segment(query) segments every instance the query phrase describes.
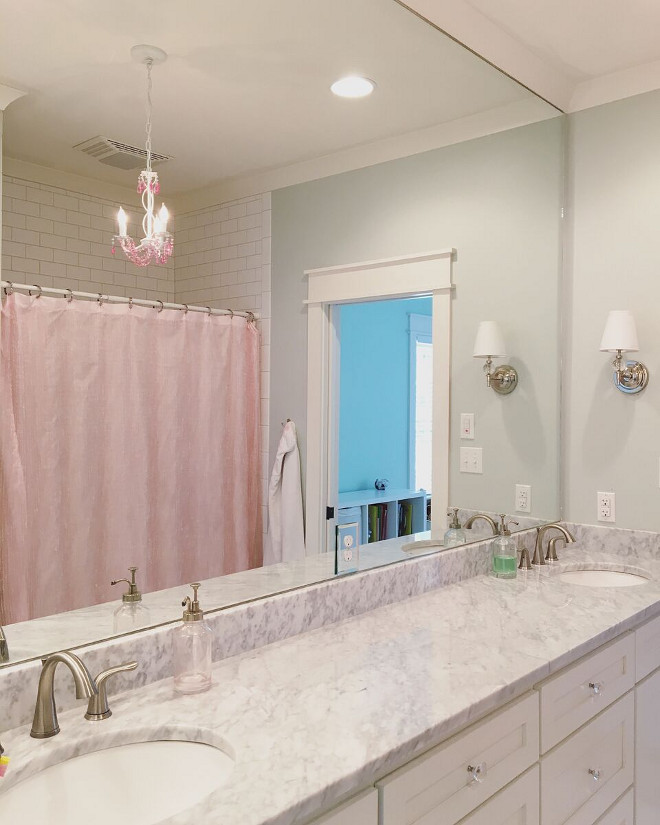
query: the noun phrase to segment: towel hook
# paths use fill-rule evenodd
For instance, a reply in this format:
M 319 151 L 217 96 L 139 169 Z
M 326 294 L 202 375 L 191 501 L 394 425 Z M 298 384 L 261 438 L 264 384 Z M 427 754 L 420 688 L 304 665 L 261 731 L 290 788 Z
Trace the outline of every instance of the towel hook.
M 67 288 L 66 287 L 65 292 L 69 294 L 64 296 L 68 304 L 73 300 L 73 292 L 71 289 Z
M 42 287 L 38 285 L 32 285 L 33 288 L 39 290 L 37 296 L 36 295 L 37 298 L 41 297 L 42 291 Z M 28 291 L 29 296 L 32 296 L 32 289 L 31 287 Z

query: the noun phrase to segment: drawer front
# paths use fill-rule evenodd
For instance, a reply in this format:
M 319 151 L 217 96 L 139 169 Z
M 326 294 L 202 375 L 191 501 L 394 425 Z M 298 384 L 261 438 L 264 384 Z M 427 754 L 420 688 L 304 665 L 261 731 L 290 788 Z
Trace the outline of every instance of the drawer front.
M 476 811 L 461 821 L 460 825 L 539 825 L 539 768 L 535 766 L 485 803 Z
M 445 825 L 456 823 L 532 765 L 538 758 L 538 694 L 531 694 L 496 713 L 406 766 L 378 783 L 381 809 L 381 825 L 434 825 L 441 821 Z
M 660 666 L 660 617 L 657 617 L 640 628 L 635 632 L 636 648 L 636 681 L 639 681 L 648 675 Z
M 597 821 L 596 825 L 634 825 L 634 798 L 632 788 L 614 805 L 607 812 L 602 818 Z
M 349 800 L 323 816 L 312 821 L 309 825 L 378 825 L 378 793 L 374 788 L 353 799 Z
M 542 825 L 592 825 L 618 798 L 632 784 L 634 769 L 634 696 L 632 691 L 541 760 L 541 799 Z
M 545 753 L 633 687 L 635 680 L 635 641 L 633 633 L 628 635 L 585 658 L 541 685 L 541 753 Z

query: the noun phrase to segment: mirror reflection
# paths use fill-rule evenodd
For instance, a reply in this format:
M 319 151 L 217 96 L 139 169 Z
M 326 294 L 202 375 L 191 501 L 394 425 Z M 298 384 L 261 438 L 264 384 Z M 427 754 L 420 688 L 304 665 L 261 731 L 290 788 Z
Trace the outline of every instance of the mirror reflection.
M 35 59 L 29 40 L 30 25 L 48 26 L 55 9 L 21 7 L 5 30 L 12 43 L 0 57 L 0 82 L 26 93 L 6 108 L 3 119 L 2 358 L 0 613 L 12 662 L 178 618 L 189 581 L 203 580 L 200 597 L 210 610 L 334 576 L 333 546 L 309 538 L 353 518 L 361 524 L 360 568 L 395 562 L 434 549 L 412 543 L 445 533 L 447 506 L 457 507 L 461 525 L 475 512 L 506 513 L 522 525 L 558 517 L 558 209 L 561 187 L 561 125 L 554 109 L 393 1 L 281 2 L 275 9 L 249 3 L 203 4 L 194 20 L 173 7 L 158 36 L 168 60 L 153 66 L 153 149 L 163 156 L 156 170 L 169 221 L 151 230 L 174 234 L 174 254 L 163 263 L 136 267 L 112 238 L 139 237 L 144 207 L 134 185 L 147 160 L 144 144 L 144 71 L 112 23 L 102 27 L 82 0 L 66 4 L 72 35 Z M 306 269 L 417 254 L 454 247 L 450 361 L 449 436 L 443 444 L 432 431 L 429 372 L 434 359 L 427 296 L 340 307 L 335 316 L 342 334 L 337 429 L 323 449 L 336 483 L 327 498 L 336 515 L 327 525 L 307 525 L 304 552 L 293 552 L 291 541 L 263 567 L 269 485 L 286 421 L 295 423 L 301 473 L 298 498 L 280 513 L 299 522 L 310 513 L 303 494 L 315 456 L 308 456 Z M 518 387 L 508 396 L 490 391 L 473 349 L 480 321 L 497 320 L 507 343 L 506 361 L 493 351 L 492 373 L 506 363 L 517 371 Z M 364 75 L 377 84 L 369 97 L 342 99 L 330 93 L 331 82 L 348 74 Z M 446 456 L 445 496 L 436 493 L 430 459 L 440 449 Z M 111 139 L 101 157 L 78 148 L 95 135 Z M 401 309 L 396 332 L 370 312 Z M 482 538 L 491 528 L 482 520 L 466 531 L 466 539 Z M 124 23 L 136 22 L 139 10 L 121 2 Z M 526 509 L 517 508 L 516 484 L 528 488 Z M 467 414 L 473 438 L 461 432 Z M 83 45 L 101 44 L 91 57 Z M 128 223 L 116 222 L 120 204 Z

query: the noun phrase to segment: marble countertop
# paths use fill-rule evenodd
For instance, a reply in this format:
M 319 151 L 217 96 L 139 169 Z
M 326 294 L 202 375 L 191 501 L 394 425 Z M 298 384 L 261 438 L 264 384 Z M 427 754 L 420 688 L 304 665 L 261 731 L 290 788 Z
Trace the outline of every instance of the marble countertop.
M 12 763 L 2 785 L 7 788 L 36 769 L 66 756 L 117 743 L 162 737 L 192 739 L 220 745 L 236 759 L 232 774 L 222 787 L 193 808 L 168 820 L 168 825 L 191 825 L 198 822 L 221 825 L 292 825 L 360 790 L 489 712 L 525 692 L 552 673 L 639 623 L 660 613 L 660 565 L 654 549 L 634 542 L 612 553 L 592 541 L 586 550 L 581 542 L 560 553 L 560 564 L 526 572 L 509 581 L 480 576 L 218 662 L 211 691 L 191 698 L 174 695 L 171 678 L 119 696 L 112 701 L 113 717 L 99 724 L 83 720 L 84 707 L 60 714 L 61 733 L 51 740 L 30 740 L 28 728 L 14 729 L 1 737 Z M 591 563 L 643 571 L 652 578 L 642 586 L 604 589 L 565 584 L 553 576 L 559 570 Z

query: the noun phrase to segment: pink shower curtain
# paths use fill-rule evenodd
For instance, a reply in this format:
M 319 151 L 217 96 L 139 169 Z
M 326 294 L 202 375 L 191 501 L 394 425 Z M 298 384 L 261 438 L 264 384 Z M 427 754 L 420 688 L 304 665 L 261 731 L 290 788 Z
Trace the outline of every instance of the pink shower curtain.
M 15 622 L 119 598 L 121 591 L 109 585 L 111 579 L 126 577 L 128 566 L 137 565 L 140 588 L 150 591 L 255 567 L 262 563 L 259 446 L 259 332 L 243 318 L 85 301 L 14 294 L 7 297 L 2 311 L 0 388 L 0 624 Z

